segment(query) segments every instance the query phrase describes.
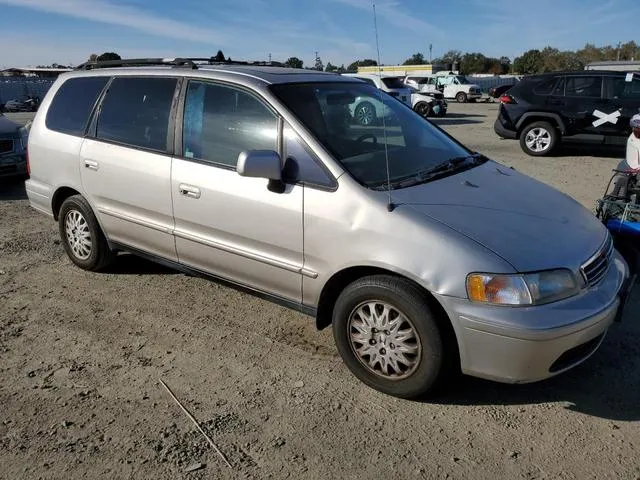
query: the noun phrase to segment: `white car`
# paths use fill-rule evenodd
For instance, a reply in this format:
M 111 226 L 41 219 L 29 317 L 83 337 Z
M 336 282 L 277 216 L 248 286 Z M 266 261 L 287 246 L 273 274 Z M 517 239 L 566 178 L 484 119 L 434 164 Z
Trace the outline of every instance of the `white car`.
M 412 109 L 417 113 L 424 117 L 435 116 L 445 116 L 448 106 L 446 101 L 440 92 L 432 92 L 422 91 L 412 86 L 408 86 L 411 92 L 411 99 Z
M 444 73 L 440 72 L 432 75 L 414 76 L 408 76 L 404 78 L 404 83 L 414 87 L 422 91 L 432 92 L 441 91 L 446 99 L 454 99 L 459 103 L 465 103 L 469 101 L 475 101 L 482 98 L 482 90 L 480 86 L 469 81 L 465 76 L 450 72 Z
M 388 76 L 366 73 L 362 73 L 354 74 L 349 73 L 341 75 L 359 79 L 374 86 L 390 95 L 410 107 L 413 107 L 411 91 L 403 82 L 401 78 L 396 76 Z M 383 117 L 388 117 L 392 111 L 381 102 L 372 101 L 369 97 L 365 100 L 361 101 L 357 100 L 350 108 L 351 114 L 357 123 L 364 126 L 370 126 Z

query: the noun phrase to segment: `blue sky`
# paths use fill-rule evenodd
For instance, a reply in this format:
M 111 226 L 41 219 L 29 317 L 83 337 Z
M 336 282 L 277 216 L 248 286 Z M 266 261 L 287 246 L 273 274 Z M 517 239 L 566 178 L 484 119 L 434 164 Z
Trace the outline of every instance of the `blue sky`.
M 371 0 L 0 0 L 0 66 L 22 66 L 53 63 L 81 63 L 92 53 L 115 51 L 125 57 L 211 56 L 221 49 L 226 55 L 239 60 L 266 60 L 270 52 L 275 61 L 297 56 L 308 65 L 313 64 L 314 52 L 318 51 L 324 63 L 345 64 L 360 58 L 376 58 Z M 382 63 L 389 64 L 400 62 L 419 51 L 428 56 L 428 45 L 432 42 L 434 58 L 448 50 L 479 51 L 487 55 L 514 57 L 531 48 L 541 48 L 550 44 L 562 49 L 581 48 L 585 43 L 610 44 L 636 39 L 640 20 L 640 3 L 629 0 L 496 0 L 376 0 Z

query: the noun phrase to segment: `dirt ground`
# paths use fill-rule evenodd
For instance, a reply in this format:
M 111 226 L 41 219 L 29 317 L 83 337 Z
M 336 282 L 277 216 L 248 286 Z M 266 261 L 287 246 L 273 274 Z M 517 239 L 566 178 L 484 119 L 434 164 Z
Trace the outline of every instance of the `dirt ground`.
M 130 256 L 122 256 L 109 273 L 87 273 L 73 266 L 63 252 L 55 222 L 29 208 L 22 183 L 1 181 L 0 192 L 0 478 L 21 478 L 288 479 L 434 479 L 640 479 L 640 293 L 638 288 L 623 323 L 614 326 L 598 352 L 583 365 L 554 379 L 522 387 L 464 378 L 443 397 L 431 403 L 403 401 L 379 394 L 355 380 L 338 357 L 329 329 L 318 333 L 310 318 L 205 280 L 186 276 Z M 592 208 L 623 150 L 582 147 L 564 148 L 556 158 L 534 159 L 523 154 L 515 141 L 498 140 L 492 130 L 497 104 L 452 105 L 448 118 L 437 121 L 473 149 L 553 185 Z M 228 458 L 232 468 L 228 468 L 160 384 L 164 380 Z M 185 472 L 200 463 L 202 469 Z

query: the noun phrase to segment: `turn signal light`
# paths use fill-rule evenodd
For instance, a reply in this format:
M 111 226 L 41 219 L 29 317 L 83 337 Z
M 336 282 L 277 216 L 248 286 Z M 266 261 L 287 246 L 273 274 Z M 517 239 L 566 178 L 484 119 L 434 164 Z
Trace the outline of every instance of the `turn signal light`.
M 510 96 L 505 94 L 499 97 L 499 101 L 503 104 L 514 104 L 516 103 L 514 99 Z

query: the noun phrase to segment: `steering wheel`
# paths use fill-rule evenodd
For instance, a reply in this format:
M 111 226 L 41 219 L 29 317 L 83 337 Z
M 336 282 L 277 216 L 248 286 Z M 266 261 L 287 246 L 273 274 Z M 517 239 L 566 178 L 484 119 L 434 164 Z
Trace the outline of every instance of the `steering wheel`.
M 373 144 L 377 144 L 377 136 L 376 136 L 373 134 L 364 134 L 356 139 L 356 142 L 362 142 L 366 139 L 368 138 L 372 138 L 373 140 Z

